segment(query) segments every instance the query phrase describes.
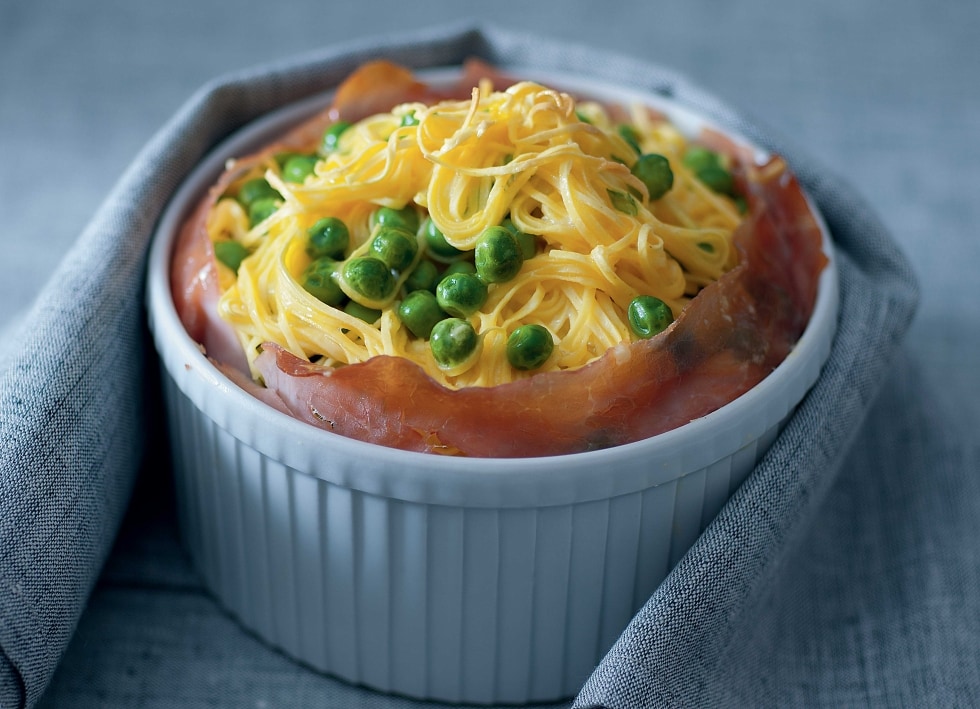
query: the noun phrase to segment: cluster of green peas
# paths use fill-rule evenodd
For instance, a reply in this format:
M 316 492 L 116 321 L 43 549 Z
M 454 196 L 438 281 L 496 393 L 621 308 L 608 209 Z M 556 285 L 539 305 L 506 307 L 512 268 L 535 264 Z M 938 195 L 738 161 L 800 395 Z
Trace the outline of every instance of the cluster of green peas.
M 282 195 L 261 176 L 243 182 L 237 193 L 237 200 L 247 212 L 250 227 L 257 225 L 275 213 L 282 204 Z M 313 174 L 318 157 L 314 155 L 287 153 L 276 156 L 281 176 L 285 182 L 302 184 L 309 175 Z M 213 243 L 216 258 L 237 273 L 240 264 L 250 253 L 243 244 L 234 240 L 223 240 Z
M 324 217 L 309 228 L 306 250 L 312 260 L 300 279 L 304 288 L 319 300 L 373 324 L 382 313 L 372 305 L 392 299 L 403 275 L 403 295 L 396 307 L 397 316 L 414 337 L 428 341 L 434 360 L 442 367 L 451 369 L 467 362 L 478 351 L 479 337 L 469 319 L 487 301 L 490 284 L 508 282 L 519 273 L 525 260 L 536 254 L 537 240 L 515 228 L 510 222 L 484 230 L 472 253 L 460 251 L 447 242 L 443 233 L 428 216 L 423 221 L 413 206 L 398 209 L 379 207 L 372 215 L 372 236 L 363 254 L 343 259 L 351 241 L 348 227 L 337 217 Z M 526 323 L 509 334 L 506 351 L 510 364 L 520 370 L 533 370 L 543 365 L 553 351 L 553 339 L 546 327 Z
M 382 315 L 376 304 L 392 300 L 401 275 L 405 275 L 402 297 L 397 306 L 398 318 L 415 337 L 428 340 L 434 360 L 447 370 L 465 363 L 478 350 L 479 336 L 468 319 L 487 301 L 489 284 L 508 282 L 519 273 L 525 260 L 536 255 L 538 239 L 517 229 L 509 219 L 482 232 L 472 253 L 462 252 L 451 245 L 431 218 L 422 219 L 412 205 L 400 209 L 380 207 L 372 215 L 372 236 L 365 254 L 344 259 L 351 242 L 349 227 L 338 217 L 323 217 L 308 229 L 306 251 L 311 261 L 300 278 L 303 288 L 320 301 L 372 324 Z M 509 363 L 518 370 L 533 370 L 542 366 L 553 353 L 554 339 L 549 329 L 537 324 L 523 324 L 509 334 L 506 349 Z M 673 186 L 673 174 L 667 157 L 641 153 L 635 131 L 623 125 L 619 133 L 638 153 L 630 171 L 645 184 L 651 201 L 661 198 Z M 667 328 L 674 319 L 669 305 L 651 295 L 639 295 L 630 302 L 626 313 L 631 330 L 638 338 L 650 338 Z M 281 195 L 261 176 L 244 182 L 236 197 L 247 211 L 252 227 L 272 215 L 282 203 Z M 734 196 L 732 177 L 715 152 L 695 146 L 684 157 L 685 164 L 714 191 Z M 318 155 L 288 154 L 277 157 L 283 181 L 301 184 L 314 170 Z M 235 272 L 249 252 L 241 243 L 231 240 L 214 243 L 216 257 Z M 320 153 L 334 151 L 339 137 L 350 125 L 341 121 L 325 130 Z M 634 206 L 628 195 L 609 193 L 616 207 L 627 212 Z M 408 114 L 401 123 L 410 126 L 416 119 Z M 426 258 L 419 256 L 420 241 L 424 246 Z
M 300 279 L 304 288 L 321 301 L 373 324 L 382 313 L 371 304 L 392 299 L 401 274 L 407 273 L 396 312 L 402 323 L 416 338 L 428 340 L 434 360 L 448 370 L 466 362 L 478 351 L 479 337 L 469 319 L 487 302 L 490 284 L 506 283 L 518 275 L 525 260 L 535 256 L 538 239 L 516 228 L 510 220 L 483 230 L 471 254 L 454 248 L 429 216 L 422 220 L 412 206 L 401 209 L 381 207 L 372 214 L 372 237 L 364 254 L 343 260 L 350 243 L 349 228 L 337 217 L 323 217 L 308 230 L 306 251 L 312 260 Z M 509 334 L 506 345 L 506 357 L 513 368 L 525 371 L 539 369 L 555 349 L 552 333 L 543 325 L 530 323 L 518 326 Z M 627 312 L 632 329 L 639 337 L 650 337 L 666 328 L 673 319 L 669 306 L 653 296 L 639 296 L 632 301 Z M 418 252 L 420 241 L 428 258 L 421 258 Z
M 687 148 L 682 157 L 682 162 L 699 180 L 715 193 L 732 198 L 743 212 L 745 208 L 744 200 L 737 193 L 733 173 L 725 166 L 722 156 L 717 152 L 701 145 L 692 145 Z M 666 157 L 658 154 L 644 154 L 639 144 L 640 136 L 632 126 L 622 124 L 618 129 L 619 135 L 631 146 L 638 156 L 630 171 L 645 184 L 648 190 L 650 201 L 655 201 L 668 192 L 673 184 L 673 173 Z

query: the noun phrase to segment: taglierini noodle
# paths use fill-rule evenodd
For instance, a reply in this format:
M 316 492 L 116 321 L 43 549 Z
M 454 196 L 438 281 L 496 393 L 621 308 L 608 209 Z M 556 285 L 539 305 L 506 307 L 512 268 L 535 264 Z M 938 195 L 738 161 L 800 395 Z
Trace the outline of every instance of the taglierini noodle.
M 666 304 L 675 317 L 695 293 L 737 264 L 732 237 L 742 218 L 736 197 L 701 178 L 686 156 L 690 147 L 686 138 L 664 118 L 638 106 L 626 125 L 619 124 L 600 103 L 583 102 L 534 82 L 520 82 L 501 92 L 484 80 L 469 99 L 428 105 L 409 103 L 331 131 L 335 140 L 309 156 L 281 156 L 240 179 L 210 213 L 208 231 L 214 243 L 233 241 L 242 247 L 241 259 L 222 269 L 221 315 L 233 326 L 251 362 L 263 342 L 274 341 L 301 357 L 334 367 L 360 362 L 381 354 L 409 358 L 446 387 L 493 386 L 541 371 L 579 368 L 613 347 L 641 336 L 631 327 L 628 309 L 636 296 L 652 296 Z M 427 333 L 414 334 L 399 309 L 415 286 L 432 291 L 446 268 L 473 271 L 474 254 L 487 231 L 502 225 L 521 239 L 523 253 L 517 272 L 499 280 L 484 278 L 485 297 L 474 311 L 458 314 L 439 310 L 440 316 L 468 321 L 480 344 L 468 356 L 450 366 L 435 355 Z M 414 247 L 405 263 L 389 263 L 376 292 L 363 292 L 345 268 L 355 260 L 376 256 L 380 209 L 400 210 Z M 508 337 L 521 325 L 544 326 L 555 344 L 544 361 L 527 370 L 514 365 L 507 352 Z M 344 252 L 321 258 L 310 246 L 310 230 L 326 216 L 344 223 L 350 238 Z M 672 182 L 664 193 L 654 195 L 636 165 L 646 155 L 663 156 Z M 307 274 L 319 257 L 340 291 L 335 297 L 317 296 Z M 243 183 L 261 178 L 271 190 L 264 214 L 242 196 Z M 446 248 L 435 249 L 429 236 L 441 233 Z M 437 275 L 419 287 L 420 268 Z

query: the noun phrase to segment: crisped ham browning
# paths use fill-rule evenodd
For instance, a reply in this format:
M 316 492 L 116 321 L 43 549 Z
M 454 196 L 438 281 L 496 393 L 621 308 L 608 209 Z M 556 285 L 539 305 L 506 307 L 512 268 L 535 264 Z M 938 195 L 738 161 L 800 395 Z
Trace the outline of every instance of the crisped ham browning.
M 352 438 L 407 450 L 484 457 L 525 457 L 568 454 L 624 444 L 665 432 L 716 410 L 756 385 L 784 360 L 804 330 L 813 309 L 819 276 L 826 262 L 821 246 L 821 232 L 796 179 L 778 157 L 759 167 L 736 155 L 741 191 L 748 199 L 750 214 L 735 237 L 743 258 L 737 267 L 699 293 L 668 330 L 651 339 L 616 347 L 589 365 L 573 371 L 547 372 L 496 387 L 450 390 L 431 380 L 416 364 L 401 358 L 383 356 L 332 370 L 298 358 L 274 343 L 267 343 L 256 363 L 267 388 L 257 393 L 268 402 L 317 427 Z M 213 312 L 217 296 L 213 259 L 203 223 L 208 205 L 234 178 L 226 174 L 186 225 L 175 258 L 172 278 L 175 301 L 189 333 L 218 361 L 240 366 L 243 355 L 226 351 L 233 337 Z M 299 136 L 306 140 L 338 117 L 356 118 L 403 101 L 438 98 L 404 71 L 383 63 L 353 75 L 330 110 L 268 150 L 279 150 Z M 456 93 L 486 67 L 477 66 L 456 89 Z

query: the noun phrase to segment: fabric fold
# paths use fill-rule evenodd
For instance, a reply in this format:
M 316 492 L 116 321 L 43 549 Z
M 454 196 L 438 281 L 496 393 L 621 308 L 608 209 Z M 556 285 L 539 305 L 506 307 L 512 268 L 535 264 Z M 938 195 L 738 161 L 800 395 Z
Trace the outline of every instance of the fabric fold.
M 739 644 L 738 640 L 764 626 L 780 572 L 812 525 L 847 453 L 894 362 L 899 345 L 918 304 L 918 284 L 906 260 L 892 242 L 885 227 L 845 181 L 811 165 L 805 158 L 773 146 L 790 160 L 822 212 L 833 236 L 838 260 L 841 298 L 836 339 L 821 377 L 798 408 L 771 449 L 702 536 L 644 606 L 591 677 L 573 705 L 574 709 L 727 705 L 733 698 L 724 694 L 738 685 L 739 653 L 757 651 L 766 644 Z
M 772 450 L 708 531 L 645 606 L 582 692 L 576 706 L 658 706 L 713 698 L 700 676 L 720 668 L 739 630 L 756 616 L 765 588 L 810 522 L 842 456 L 878 388 L 916 303 L 914 279 L 880 223 L 846 184 L 770 138 L 770 133 L 667 68 L 493 27 L 460 24 L 409 35 L 366 39 L 221 78 L 200 89 L 140 152 L 59 266 L 0 357 L 0 707 L 33 706 L 42 695 L 73 632 L 117 532 L 149 437 L 152 355 L 146 341 L 142 291 L 147 248 L 156 222 L 173 191 L 208 151 L 237 128 L 279 106 L 331 88 L 363 61 L 381 56 L 418 68 L 457 64 L 472 56 L 505 66 L 531 65 L 623 83 L 674 98 L 786 155 L 824 213 L 840 251 L 842 302 L 840 331 L 824 375 L 787 426 Z

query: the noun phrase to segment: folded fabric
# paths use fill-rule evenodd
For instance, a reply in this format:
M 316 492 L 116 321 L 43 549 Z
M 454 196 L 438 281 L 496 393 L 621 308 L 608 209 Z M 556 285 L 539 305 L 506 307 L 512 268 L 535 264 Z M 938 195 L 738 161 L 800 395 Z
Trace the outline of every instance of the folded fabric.
M 834 239 L 839 267 L 841 299 L 837 336 L 823 373 L 770 450 L 706 531 L 644 606 L 589 680 L 574 704 L 573 709 L 696 706 L 739 706 L 744 702 L 778 706 L 776 698 L 766 696 L 765 675 L 746 676 L 745 666 L 760 666 L 751 656 L 766 656 L 782 629 L 775 614 L 767 612 L 780 588 L 780 574 L 816 519 L 847 452 L 885 378 L 894 365 L 896 348 L 913 315 L 918 293 L 914 276 L 877 218 L 847 184 L 783 146 L 773 146 L 789 158 L 824 215 Z M 861 695 L 835 698 L 842 705 L 863 702 Z
M 152 229 L 170 195 L 207 151 L 236 128 L 277 107 L 330 88 L 364 60 L 384 56 L 412 67 L 452 65 L 474 55 L 500 65 L 530 65 L 579 73 L 667 95 L 787 156 L 826 216 L 839 250 L 842 304 L 840 330 L 824 374 L 763 461 L 710 528 L 650 600 L 585 687 L 575 706 L 633 707 L 712 704 L 726 684 L 725 660 L 739 639 L 758 622 L 781 563 L 807 528 L 876 392 L 916 303 L 914 278 L 880 224 L 846 184 L 670 70 L 633 60 L 491 27 L 453 26 L 419 34 L 360 42 L 229 76 L 203 87 L 144 148 L 96 214 L 7 345 L 0 366 L 0 707 L 32 706 L 43 693 L 68 642 L 118 528 L 149 434 L 152 357 L 145 338 L 142 293 L 145 258 Z

